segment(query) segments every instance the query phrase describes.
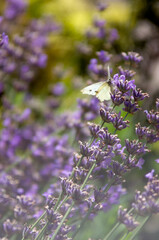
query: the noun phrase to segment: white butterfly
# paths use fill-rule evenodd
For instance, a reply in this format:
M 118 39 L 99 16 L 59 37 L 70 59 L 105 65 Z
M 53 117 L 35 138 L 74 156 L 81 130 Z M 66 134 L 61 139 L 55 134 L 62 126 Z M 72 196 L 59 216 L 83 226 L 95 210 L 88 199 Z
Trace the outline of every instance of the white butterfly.
M 101 81 L 97 83 L 92 84 L 82 89 L 81 91 L 83 94 L 94 95 L 98 98 L 101 102 L 105 100 L 110 100 L 111 98 L 110 94 L 111 92 L 111 80 L 109 66 L 108 67 L 108 80 L 106 81 Z

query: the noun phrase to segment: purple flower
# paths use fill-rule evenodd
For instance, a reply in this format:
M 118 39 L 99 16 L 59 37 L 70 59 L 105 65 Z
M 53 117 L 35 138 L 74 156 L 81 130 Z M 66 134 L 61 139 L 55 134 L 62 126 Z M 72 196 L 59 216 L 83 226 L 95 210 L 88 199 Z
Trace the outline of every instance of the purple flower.
M 156 110 L 159 111 L 159 98 L 157 98 L 156 101 Z
M 150 96 L 146 93 L 142 93 L 141 89 L 133 89 L 133 96 L 135 101 L 140 101 L 146 98 L 147 97 L 148 97 Z
M 118 76 L 120 75 L 116 74 L 115 74 L 113 78 L 115 80 L 113 81 L 114 83 L 121 92 L 124 93 L 128 92 L 130 89 L 134 89 L 136 87 L 134 83 L 135 83 L 135 80 L 131 80 L 129 81 L 125 79 L 125 75 Z
M 59 96 L 63 94 L 64 94 L 65 88 L 63 83 L 57 83 L 57 85 L 56 83 L 52 89 L 52 93 L 56 96 Z
M 98 68 L 97 63 L 97 59 L 91 59 L 90 63 L 88 67 L 88 69 L 89 71 L 94 73 L 97 74 L 98 74 Z
M 110 61 L 111 56 L 112 55 L 108 54 L 109 53 L 103 50 L 102 50 L 98 52 L 97 51 L 97 55 L 100 62 L 104 64 L 109 61 Z
M 137 103 L 136 102 L 134 103 L 131 102 L 131 100 L 126 99 L 124 102 L 125 107 L 122 109 L 125 111 L 131 114 L 132 114 L 139 110 L 139 107 Z
M 146 174 L 147 179 L 148 177 L 148 182 L 146 186 L 145 187 L 145 191 L 141 193 L 140 191 L 137 191 L 135 196 L 135 200 L 132 206 L 137 214 L 140 216 L 149 216 L 152 214 L 157 214 L 159 211 L 158 196 L 159 198 L 159 183 L 158 176 L 153 176 L 154 172 L 154 170 L 153 169 L 150 173 Z
M 129 154 L 136 155 L 142 154 L 149 151 L 146 146 L 147 145 L 140 143 L 142 142 L 135 141 L 137 140 L 129 141 L 127 138 L 125 141 L 125 145 L 127 150 Z
M 145 127 L 141 127 L 140 123 L 139 123 L 137 124 L 136 125 L 136 126 L 135 130 L 136 134 L 140 140 L 144 138 L 147 133 L 147 128 Z
M 143 111 L 147 114 L 146 115 L 148 122 L 156 127 L 156 129 L 158 129 L 159 131 L 159 112 L 154 112 L 156 111 L 152 110 L 149 112 L 147 110 Z
M 114 91 L 111 95 L 111 99 L 114 105 L 117 106 L 121 105 L 124 101 L 124 97 L 123 97 L 121 92 L 117 91 Z
M 123 121 L 123 117 L 119 117 L 121 116 L 121 112 L 118 113 L 120 114 L 113 114 L 112 117 L 112 121 L 113 125 L 117 130 L 121 130 L 127 127 L 128 127 L 128 125 L 129 121 L 127 120 L 128 121 Z
M 103 28 L 105 26 L 106 22 L 104 19 L 95 19 L 94 22 L 94 26 L 98 28 Z
M 136 166 L 137 167 L 140 169 L 142 169 L 142 165 L 144 164 L 145 160 L 142 158 L 140 158 L 137 163 Z
M 88 123 L 90 132 L 93 137 L 96 138 L 97 138 L 99 130 L 100 130 L 100 126 L 92 123 Z
M 109 145 L 113 145 L 120 142 L 120 141 L 117 137 L 117 135 L 114 135 L 108 132 L 108 130 L 104 128 L 105 129 L 101 129 L 98 134 L 99 138 L 101 139 L 104 144 Z
M 110 43 L 112 43 L 118 39 L 119 37 L 119 35 L 117 29 L 111 29 L 109 35 L 109 39 Z
M 97 202 L 97 204 L 103 201 L 104 199 L 106 201 L 108 197 L 108 195 L 106 192 L 105 194 L 103 190 L 105 189 L 101 189 L 99 190 L 95 189 L 94 192 L 94 199 L 96 204 Z
M 143 59 L 143 57 L 141 57 L 138 53 L 134 52 L 128 52 L 127 54 L 123 52 L 122 55 L 123 59 L 126 61 L 131 61 L 136 63 L 140 63 Z
M 145 176 L 146 178 L 151 179 L 152 179 L 155 171 L 156 170 L 152 169 L 151 172 L 147 173 Z
M 40 54 L 38 57 L 37 66 L 41 67 L 39 68 L 44 68 L 46 65 L 47 59 L 47 55 L 45 54 Z
M 132 70 L 124 69 L 120 66 L 118 67 L 119 71 L 120 76 L 121 75 L 125 75 L 126 80 L 127 79 L 131 79 L 136 73 Z
M 4 33 L 3 32 L 0 36 L 0 47 L 5 46 L 7 46 L 9 41 L 8 38 L 8 36 Z
M 107 8 L 107 4 L 103 2 L 98 2 L 97 4 L 97 8 L 99 11 L 103 11 Z
M 128 231 L 132 231 L 140 224 L 128 213 L 127 209 L 122 209 L 122 208 L 120 205 L 118 212 L 118 221 L 124 224 L 128 230 Z
M 107 111 L 103 108 L 101 108 L 100 111 L 100 115 L 103 121 L 107 123 L 108 123 L 112 122 L 113 118 L 112 114 L 108 111 Z
M 80 141 L 79 140 L 80 148 L 80 154 L 81 152 L 82 156 L 84 156 L 88 157 L 92 155 L 93 151 L 93 149 L 86 144 L 84 144 Z
M 159 159 L 154 160 L 158 163 L 159 163 Z
M 5 13 L 4 13 L 6 18 L 10 20 L 12 20 L 21 14 L 25 11 L 27 5 L 25 0 L 7 0 L 7 8 L 5 9 Z

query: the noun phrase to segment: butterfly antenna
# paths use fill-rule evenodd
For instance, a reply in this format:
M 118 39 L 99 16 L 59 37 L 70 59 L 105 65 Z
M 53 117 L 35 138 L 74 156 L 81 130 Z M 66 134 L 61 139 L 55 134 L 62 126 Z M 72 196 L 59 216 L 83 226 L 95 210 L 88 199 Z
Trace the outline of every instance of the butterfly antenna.
M 107 68 L 108 70 L 108 80 L 112 79 L 111 78 L 110 73 L 110 69 L 109 64 Z
M 109 64 L 107 68 L 108 72 L 108 82 L 112 83 L 111 82 L 111 80 L 110 69 Z

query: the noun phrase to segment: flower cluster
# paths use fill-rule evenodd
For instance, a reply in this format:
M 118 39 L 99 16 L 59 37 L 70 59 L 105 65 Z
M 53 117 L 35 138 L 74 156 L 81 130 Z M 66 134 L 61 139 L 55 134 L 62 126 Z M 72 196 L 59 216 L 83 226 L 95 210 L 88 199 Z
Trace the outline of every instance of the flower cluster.
M 137 231 L 136 230 L 136 229 L 141 223 L 142 227 L 146 221 L 150 218 L 152 214 L 158 214 L 159 210 L 159 205 L 158 201 L 159 197 L 159 189 L 158 191 L 159 184 L 159 180 L 158 175 L 154 175 L 154 171 L 153 169 L 150 173 L 146 174 L 146 178 L 148 178 L 148 182 L 143 192 L 137 191 L 136 190 L 135 198 L 134 202 L 132 204 L 132 208 L 128 211 L 127 209 L 123 209 L 121 205 L 119 208 L 118 213 L 118 220 L 120 224 L 124 224 L 128 232 L 128 234 L 127 235 L 131 237 L 131 231 L 133 234 L 133 230 Z M 142 221 L 141 217 L 144 218 L 143 222 L 135 221 L 137 217 L 139 217 L 140 216 L 140 221 Z
M 58 30 L 59 26 L 50 20 L 50 18 L 33 20 L 22 30 L 21 34 L 13 34 L 11 21 L 19 18 L 25 11 L 27 4 L 22 0 L 8 0 L 4 12 L 4 16 L 0 21 L 3 30 L 0 36 L 0 100 L 1 106 L 0 149 L 0 206 L 0 239 L 31 239 L 72 240 L 81 231 L 85 222 L 93 219 L 101 212 L 107 212 L 115 205 L 119 203 L 121 197 L 127 193 L 122 182 L 127 181 L 127 174 L 136 169 L 141 169 L 144 162 L 143 155 L 150 152 L 150 145 L 159 140 L 159 99 L 156 100 L 156 110 L 142 110 L 142 102 L 148 97 L 148 93 L 143 93 L 136 85 L 134 77 L 135 73 L 132 69 L 126 70 L 119 66 L 119 73 L 113 74 L 113 66 L 109 84 L 111 89 L 110 96 L 110 101 L 101 102 L 95 97 L 90 100 L 78 99 L 76 110 L 64 110 L 62 99 L 66 88 L 62 83 L 51 85 L 48 96 L 44 100 L 32 95 L 29 87 L 39 69 L 46 67 L 48 57 L 44 50 L 48 43 L 48 37 L 50 33 Z M 146 175 L 149 180 L 143 192 L 137 192 L 132 207 L 134 212 L 140 216 L 149 216 L 159 211 L 158 201 L 159 193 L 158 189 L 159 185 L 158 176 L 153 176 L 154 171 Z M 88 66 L 89 72 L 94 81 L 107 81 L 107 65 L 112 56 L 104 47 L 96 52 L 97 58 L 92 58 Z M 117 37 L 117 31 L 113 29 L 107 29 L 105 19 L 99 18 L 94 20 L 94 31 L 86 32 L 90 43 L 95 39 L 112 44 Z M 119 222 L 125 225 L 129 232 L 134 230 L 140 223 L 134 218 L 133 214 L 125 209 L 119 208 L 118 217 Z M 126 62 L 134 62 L 136 66 L 143 58 L 138 54 L 131 52 L 121 54 Z M 140 122 L 134 127 L 132 118 L 139 109 L 146 118 L 146 125 L 142 127 Z M 105 4 L 100 3 L 96 6 L 101 13 L 106 8 Z M 137 135 L 138 139 L 134 139 L 132 135 L 125 134 L 129 128 Z M 21 98 L 20 104 L 17 98 Z M 100 118 L 102 124 L 98 124 Z M 23 94 L 18 92 L 24 90 Z M 9 33 L 9 23 L 11 28 Z

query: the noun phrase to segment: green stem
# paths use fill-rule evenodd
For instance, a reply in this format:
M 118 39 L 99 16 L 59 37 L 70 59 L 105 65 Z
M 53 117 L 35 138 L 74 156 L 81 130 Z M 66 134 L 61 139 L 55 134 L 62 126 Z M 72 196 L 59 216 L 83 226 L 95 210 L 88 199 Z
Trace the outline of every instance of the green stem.
M 129 113 L 127 112 L 123 119 L 123 122 L 125 120 Z
M 126 239 L 127 235 L 128 237 L 129 232 L 130 231 L 126 232 L 120 240 L 122 240 Z
M 86 215 L 79 226 L 74 233 L 72 237 L 72 240 L 74 239 L 77 234 L 81 229 L 84 225 L 87 220 L 87 219 L 92 211 L 96 203 L 93 203 L 91 207 L 88 211 Z
M 62 198 L 63 194 L 62 192 L 61 192 L 56 203 L 54 207 L 54 209 L 55 211 Z
M 32 226 L 30 229 L 31 230 L 35 229 L 34 228 L 45 215 L 46 214 L 46 210 L 37 220 Z M 24 240 L 25 239 L 24 235 L 21 240 Z
M 71 205 L 64 216 L 62 220 L 58 226 L 51 239 L 52 240 L 54 240 L 60 229 L 65 220 L 70 212 L 75 203 L 73 201 Z M 84 187 L 87 181 L 96 165 L 96 163 L 94 163 L 88 173 L 81 187 L 80 186 L 81 191 Z
M 40 240 L 42 236 L 43 236 L 46 229 L 48 225 L 48 221 L 43 227 L 36 237 L 35 240 Z
M 135 231 L 132 235 L 133 236 L 129 236 L 131 237 L 127 239 L 132 240 L 133 240 L 139 232 L 149 219 L 151 216 L 152 215 L 150 215 L 146 217 L 143 221 L 139 227 L 137 227 Z
M 117 222 L 113 228 L 111 230 L 105 237 L 103 240 L 108 240 L 110 236 L 111 236 L 120 225 L 122 223 L 118 222 Z M 133 210 L 133 208 L 132 208 L 128 211 L 129 215 Z
M 79 160 L 76 166 L 77 168 L 79 166 L 84 157 L 83 155 Z M 74 168 L 69 178 L 70 179 L 73 177 L 75 170 Z
M 75 203 L 73 201 L 72 203 L 65 214 L 62 220 L 58 226 L 56 230 L 50 240 L 54 240 L 59 231 L 65 220 L 69 214 Z
M 82 221 L 81 222 L 80 226 L 79 227 L 75 232 L 72 237 L 73 240 L 77 234 L 81 229 L 84 225 L 84 224 L 88 218 L 93 209 L 96 204 L 95 202 L 94 202 L 91 207 L 88 211 L 86 215 Z M 110 188 L 113 183 L 113 181 L 111 181 L 107 186 L 104 191 L 106 193 Z
M 37 220 L 32 226 L 31 229 L 32 231 L 33 229 L 39 222 L 45 215 L 46 214 L 46 210 Z
M 96 162 L 94 163 L 93 164 L 86 177 L 81 187 L 80 186 L 81 191 L 84 187 L 86 183 L 92 172 L 96 165 Z
M 65 196 L 65 197 L 61 203 L 60 202 L 59 206 L 57 206 L 56 210 L 55 208 L 56 212 L 57 212 L 60 207 L 67 201 L 69 197 L 67 196 Z
M 103 240 L 108 240 L 109 238 L 113 233 L 114 231 L 115 233 L 115 230 L 119 227 L 120 223 L 119 222 L 117 223 L 116 224 L 111 230 L 105 237 Z

